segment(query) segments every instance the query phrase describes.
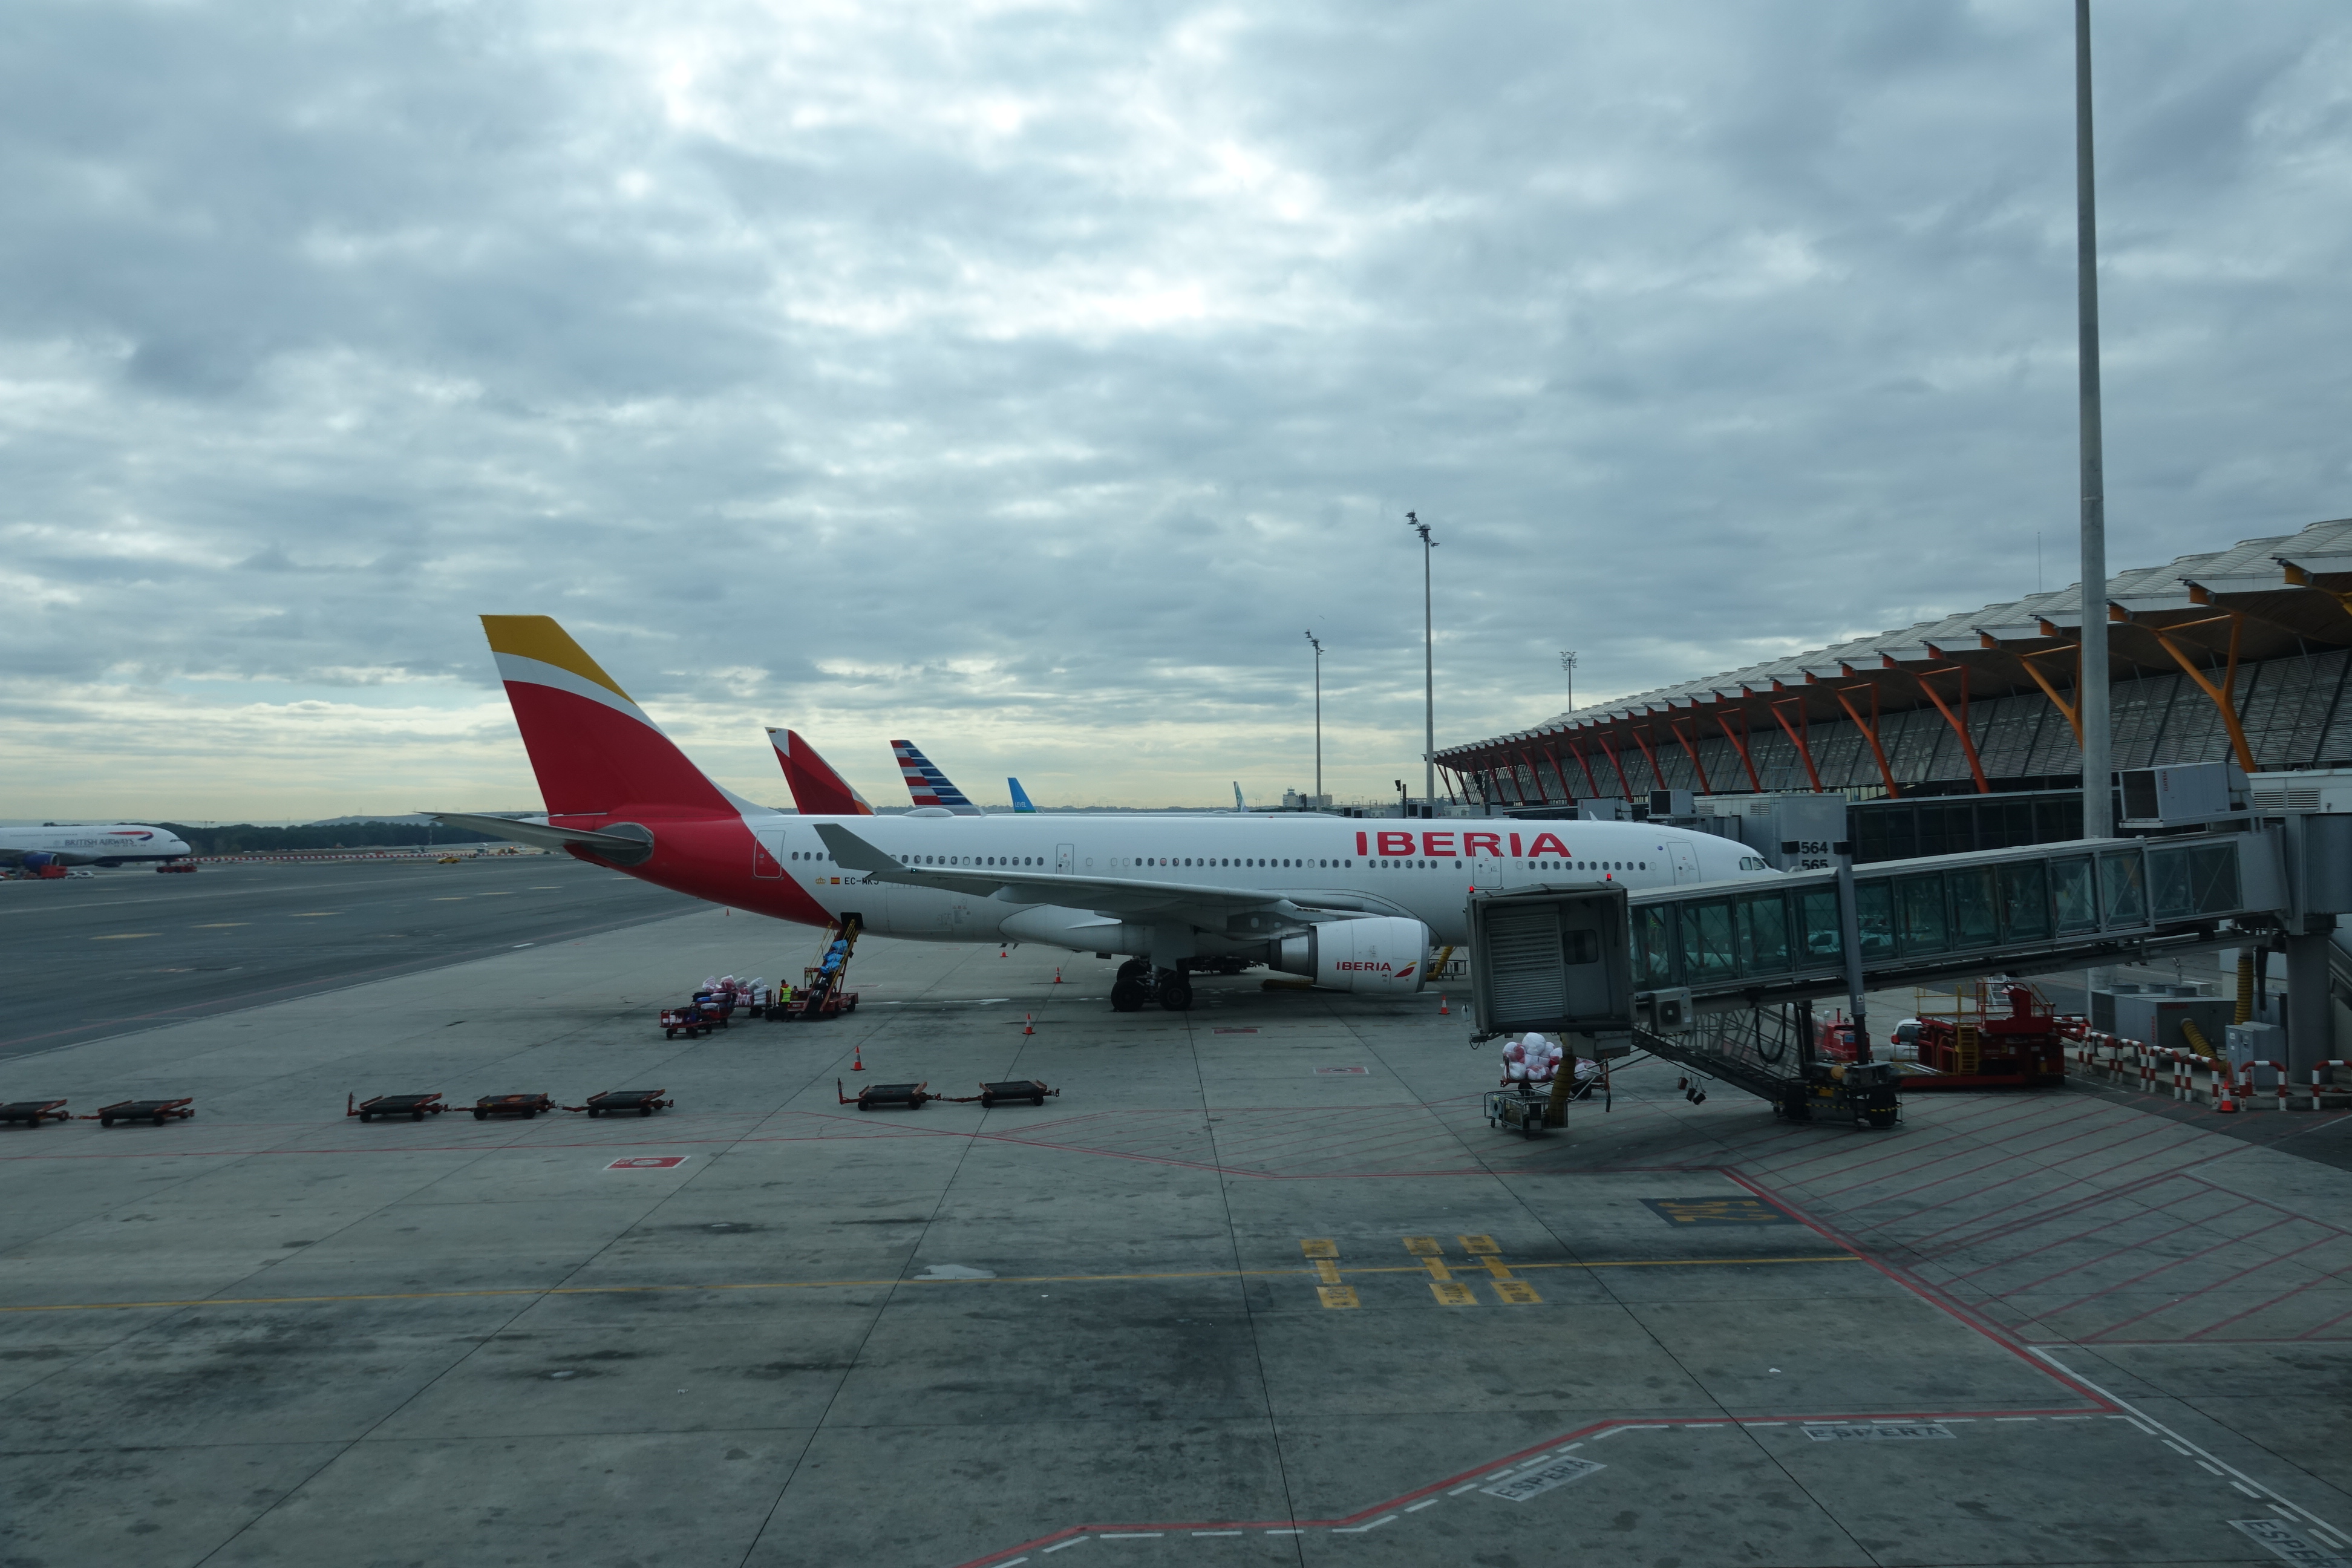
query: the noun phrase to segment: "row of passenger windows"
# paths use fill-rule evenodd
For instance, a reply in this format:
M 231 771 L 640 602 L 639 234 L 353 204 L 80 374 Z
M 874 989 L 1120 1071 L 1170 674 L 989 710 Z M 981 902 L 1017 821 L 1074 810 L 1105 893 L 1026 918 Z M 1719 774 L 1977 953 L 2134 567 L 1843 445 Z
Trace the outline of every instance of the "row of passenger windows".
M 1113 867 L 1120 868 L 1141 867 L 1297 868 L 1353 868 L 1353 859 L 1257 858 L 1159 857 L 1114 858 Z M 1047 863 L 1042 857 L 953 857 L 920 855 L 910 858 L 913 864 L 1040 867 Z M 1528 869 L 1610 872 L 1647 868 L 1647 862 L 1548 860 L 1528 861 Z M 1367 861 L 1368 868 L 1441 868 L 1437 860 L 1382 860 Z M 830 858 L 819 852 L 793 852 L 793 860 L 823 861 Z M 1452 868 L 1460 870 L 1465 863 L 1456 858 Z
M 1541 870 L 1576 870 L 1608 873 L 1632 869 L 1645 870 L 1648 864 L 1644 861 L 1625 862 L 1618 861 L 1595 862 L 1581 860 L 1547 860 L 1528 861 L 1528 868 Z

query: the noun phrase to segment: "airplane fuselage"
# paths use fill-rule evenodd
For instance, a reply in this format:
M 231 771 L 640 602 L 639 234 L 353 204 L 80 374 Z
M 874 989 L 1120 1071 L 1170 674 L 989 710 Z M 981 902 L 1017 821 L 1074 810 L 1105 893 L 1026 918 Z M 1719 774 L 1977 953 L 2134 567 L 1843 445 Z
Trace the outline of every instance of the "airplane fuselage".
M 1081 950 L 1121 951 L 1115 921 L 1088 919 L 1082 889 L 1065 906 L 875 880 L 832 861 L 814 827 L 835 822 L 916 871 L 932 868 L 1014 868 L 1030 883 L 1062 875 L 1264 892 L 1272 900 L 1419 919 L 1438 943 L 1463 943 L 1468 892 L 1565 881 L 1611 881 L 1633 889 L 1775 874 L 1740 843 L 1710 835 L 1634 823 L 1355 819 L 1315 816 L 1161 815 L 815 817 L 779 814 L 672 820 L 623 812 L 598 818 L 558 817 L 559 825 L 589 827 L 627 818 L 653 831 L 656 850 L 629 874 L 744 910 L 818 926 L 855 912 L 868 931 L 924 942 L 1034 941 Z

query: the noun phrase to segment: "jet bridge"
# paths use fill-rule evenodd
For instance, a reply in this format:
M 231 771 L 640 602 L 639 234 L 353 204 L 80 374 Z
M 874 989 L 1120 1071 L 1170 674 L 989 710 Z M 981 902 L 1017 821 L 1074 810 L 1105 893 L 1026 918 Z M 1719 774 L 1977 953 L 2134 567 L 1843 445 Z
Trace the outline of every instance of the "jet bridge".
M 2222 925 L 2283 907 L 2277 846 L 2266 834 L 2237 832 L 2170 838 L 2086 840 L 1875 863 L 1853 869 L 1864 989 L 1933 984 L 1992 973 L 2028 973 L 2126 962 L 2220 942 Z M 1630 952 L 1636 992 L 1688 991 L 1694 1012 L 1809 1001 L 1849 989 L 1837 871 L 1818 869 L 1782 877 L 1640 890 L 1629 895 Z
M 1528 1027 L 1587 1034 L 1601 1056 L 1638 1047 L 1759 1094 L 1789 1116 L 1835 1114 L 1882 1128 L 1894 1123 L 1892 1063 L 1840 1066 L 1812 1061 L 1811 1001 L 1854 991 L 1858 972 L 1848 963 L 1849 930 L 1858 952 L 1861 991 L 1938 984 L 1993 973 L 2028 973 L 2129 961 L 2244 939 L 2241 921 L 2265 928 L 2289 903 L 2278 834 L 2262 829 L 2153 839 L 2084 840 L 1885 862 L 1853 868 L 1852 923 L 1844 913 L 1838 870 L 1640 890 L 1597 901 L 1591 884 L 1559 884 L 1472 897 L 1473 1003 L 1482 1037 Z M 1612 918 L 1622 906 L 1626 922 L 1620 939 Z

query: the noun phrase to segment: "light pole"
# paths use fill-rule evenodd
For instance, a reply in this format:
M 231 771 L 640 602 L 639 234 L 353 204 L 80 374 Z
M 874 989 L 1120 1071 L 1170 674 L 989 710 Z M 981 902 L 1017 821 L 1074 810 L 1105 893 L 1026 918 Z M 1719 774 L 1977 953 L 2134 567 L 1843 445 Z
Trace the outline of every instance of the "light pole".
M 1432 614 L 1431 575 L 1431 552 L 1437 544 L 1430 536 L 1430 525 L 1421 523 L 1414 511 L 1407 511 L 1408 526 L 1418 534 L 1424 549 L 1424 655 L 1425 693 L 1424 800 L 1433 799 L 1434 795 L 1433 730 L 1433 621 Z
M 1562 650 L 1559 654 L 1560 665 L 1566 680 L 1568 700 L 1567 710 L 1572 712 L 1574 709 L 1573 695 L 1573 673 L 1579 659 L 1578 654 L 1571 650 Z
M 1315 769 L 1315 787 L 1316 809 L 1320 810 L 1322 805 L 1320 732 L 1319 668 L 1323 649 L 1320 643 L 1309 628 L 1304 635 L 1313 647 L 1314 657 Z
M 2109 668 L 2106 625 L 2103 447 L 2090 49 L 2089 0 L 2075 0 L 2075 107 L 2078 255 L 2078 368 L 2079 379 L 2081 631 L 2077 705 L 2082 743 L 2084 836 L 2090 838 L 2111 835 Z

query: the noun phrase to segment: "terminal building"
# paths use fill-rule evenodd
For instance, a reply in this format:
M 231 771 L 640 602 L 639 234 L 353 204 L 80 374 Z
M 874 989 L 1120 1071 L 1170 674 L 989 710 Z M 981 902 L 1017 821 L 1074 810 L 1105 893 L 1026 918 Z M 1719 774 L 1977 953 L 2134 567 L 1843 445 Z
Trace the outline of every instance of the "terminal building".
M 1439 751 L 1435 758 L 1458 802 L 1490 810 L 1577 809 L 1580 802 L 1637 801 L 1660 789 L 1702 795 L 1806 791 L 1886 804 L 1857 816 L 1871 826 L 1875 858 L 2051 841 L 2080 832 L 2077 665 L 2085 618 L 2079 584 L 1563 712 L 1528 729 Z M 2111 577 L 2097 624 L 2110 647 L 2113 765 L 2118 770 L 2232 759 L 2248 773 L 2352 765 L 2352 519 L 2338 520 Z

